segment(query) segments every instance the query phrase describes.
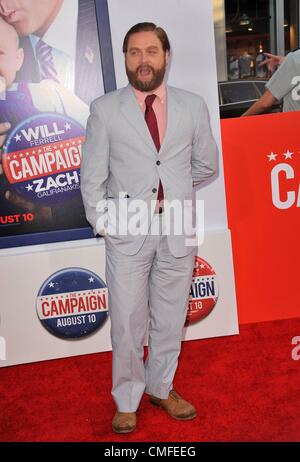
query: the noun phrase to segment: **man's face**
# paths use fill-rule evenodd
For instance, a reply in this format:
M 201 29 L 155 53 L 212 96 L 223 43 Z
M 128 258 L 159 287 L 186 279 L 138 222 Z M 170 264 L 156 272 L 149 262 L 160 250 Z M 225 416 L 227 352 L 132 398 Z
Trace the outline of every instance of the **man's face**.
M 22 65 L 24 56 L 23 49 L 19 49 L 18 42 L 19 42 L 17 34 L 14 28 L 6 23 L 1 17 L 0 19 L 0 74 L 1 84 L 2 90 L 9 87 L 13 83 L 15 79 L 16 73 Z
M 0 0 L 0 14 L 5 20 L 5 21 L 14 26 L 19 35 L 27 35 L 38 32 L 49 20 L 55 9 L 60 2 L 62 1 L 58 0 Z
M 155 32 L 150 31 L 133 33 L 129 38 L 127 51 L 125 55 L 125 61 L 126 71 L 130 84 L 138 90 L 147 92 L 152 91 L 159 87 L 163 80 L 168 62 L 169 54 L 168 52 L 164 52 L 160 39 L 156 36 Z

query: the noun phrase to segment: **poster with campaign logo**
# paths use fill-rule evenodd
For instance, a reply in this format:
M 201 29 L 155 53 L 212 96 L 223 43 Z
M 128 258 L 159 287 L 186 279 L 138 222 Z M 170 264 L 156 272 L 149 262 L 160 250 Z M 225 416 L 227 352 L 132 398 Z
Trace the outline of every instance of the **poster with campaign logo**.
M 198 322 L 210 314 L 215 307 L 218 299 L 219 292 L 217 276 L 215 271 L 209 263 L 197 255 L 195 257 L 195 261 L 191 286 L 190 291 L 187 314 L 185 323 L 185 327 Z
M 98 275 L 84 268 L 65 268 L 48 277 L 41 287 L 37 297 L 37 314 L 44 328 L 57 337 L 65 339 L 81 339 L 95 332 L 101 328 L 107 319 L 108 315 L 108 297 L 106 284 Z
M 63 204 L 71 198 L 79 196 L 80 187 L 79 172 L 81 157 L 81 146 L 84 139 L 84 130 L 82 126 L 71 119 L 56 114 L 46 113 L 25 120 L 12 134 L 3 149 L 2 162 L 3 171 L 7 180 L 7 187 L 19 194 L 26 200 L 39 204 L 50 206 L 54 204 Z
M 48 1 L 47 5 L 31 0 L 21 0 L 13 7 L 7 1 L 0 13 L 0 41 L 3 54 L 0 58 L 0 143 L 1 154 L 0 175 L 0 248 L 6 247 L 77 239 L 93 236 L 86 218 L 80 191 L 81 146 L 84 141 L 90 103 L 96 98 L 116 88 L 115 80 L 107 0 L 78 0 Z

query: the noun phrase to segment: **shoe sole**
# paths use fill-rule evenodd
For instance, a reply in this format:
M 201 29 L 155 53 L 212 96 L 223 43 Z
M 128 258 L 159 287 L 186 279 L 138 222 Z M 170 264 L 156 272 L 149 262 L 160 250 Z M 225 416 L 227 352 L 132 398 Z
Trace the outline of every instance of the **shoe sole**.
M 179 417 L 172 414 L 167 410 L 159 403 L 155 401 L 150 398 L 150 403 L 155 406 L 162 409 L 167 412 L 167 414 L 171 416 L 173 418 L 177 420 L 186 421 L 186 420 L 190 420 L 194 419 L 197 415 L 197 412 L 195 412 L 195 413 L 185 417 Z
M 135 427 L 128 429 L 119 429 L 112 427 L 112 429 L 115 433 L 122 434 L 130 433 L 134 431 L 136 427 Z

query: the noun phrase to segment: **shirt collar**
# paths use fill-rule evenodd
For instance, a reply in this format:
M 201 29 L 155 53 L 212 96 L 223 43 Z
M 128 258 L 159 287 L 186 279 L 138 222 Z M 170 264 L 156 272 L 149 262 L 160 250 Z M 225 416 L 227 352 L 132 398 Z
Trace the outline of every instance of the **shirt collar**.
M 64 0 L 59 12 L 51 25 L 42 38 L 44 42 L 53 48 L 58 50 L 66 54 L 75 60 L 76 52 L 77 21 L 78 17 L 78 2 L 74 2 L 73 0 Z M 30 38 L 34 47 L 41 38 L 31 33 Z M 61 40 L 62 35 L 66 39 Z M 67 38 L 65 31 L 68 30 Z
M 155 94 L 160 100 L 160 101 L 163 105 L 166 100 L 166 86 L 165 82 L 162 82 L 162 83 L 159 87 L 152 91 L 147 92 L 143 92 L 132 87 L 134 93 L 140 105 L 143 105 L 145 101 L 145 98 L 149 95 Z

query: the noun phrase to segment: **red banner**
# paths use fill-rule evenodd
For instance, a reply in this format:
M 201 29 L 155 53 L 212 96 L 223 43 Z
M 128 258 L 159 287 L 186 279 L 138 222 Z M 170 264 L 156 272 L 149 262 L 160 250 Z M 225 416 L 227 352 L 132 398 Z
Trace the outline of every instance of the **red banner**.
M 299 234 L 300 214 L 300 139 L 299 135 L 300 119 L 300 112 L 293 112 L 222 120 L 222 140 L 228 215 L 229 226 L 232 233 L 232 237 L 239 319 L 241 323 L 255 322 L 296 317 L 300 314 L 300 295 L 299 272 L 300 250 Z

